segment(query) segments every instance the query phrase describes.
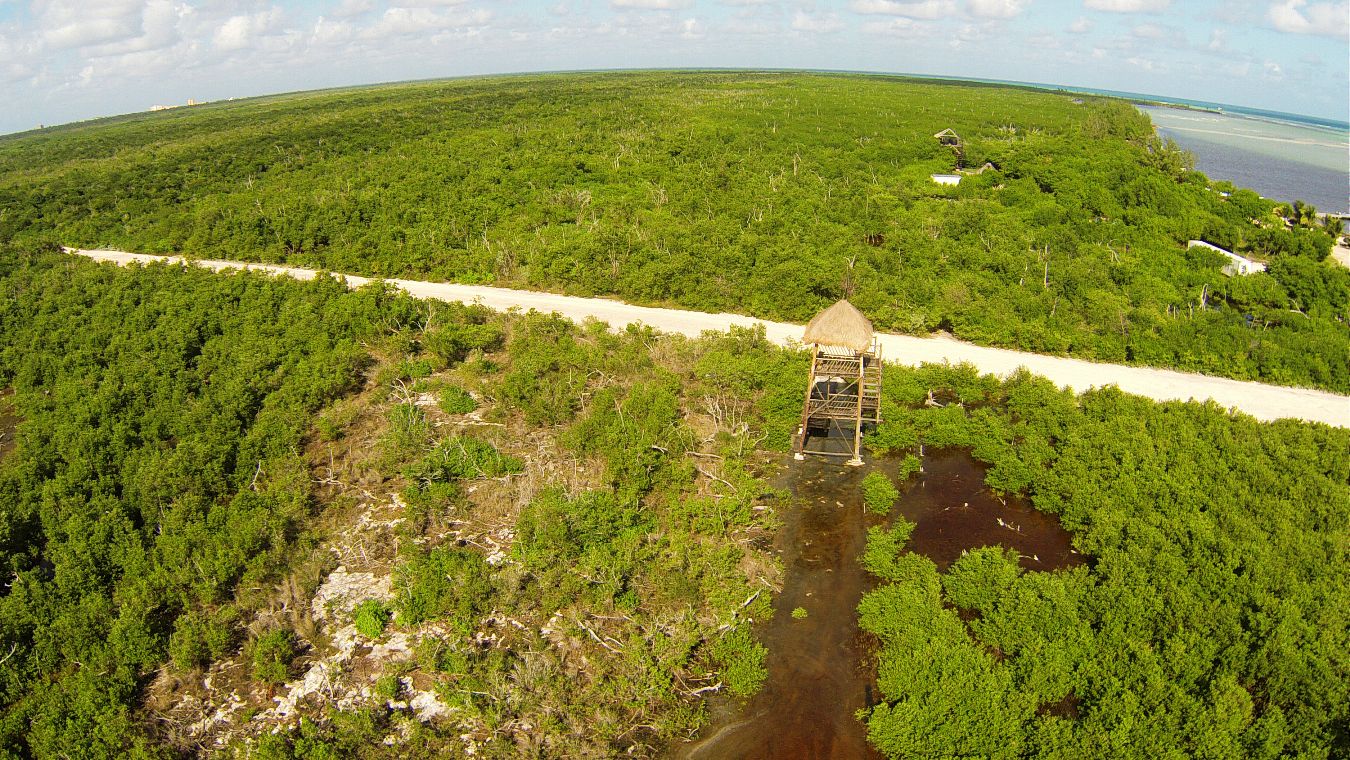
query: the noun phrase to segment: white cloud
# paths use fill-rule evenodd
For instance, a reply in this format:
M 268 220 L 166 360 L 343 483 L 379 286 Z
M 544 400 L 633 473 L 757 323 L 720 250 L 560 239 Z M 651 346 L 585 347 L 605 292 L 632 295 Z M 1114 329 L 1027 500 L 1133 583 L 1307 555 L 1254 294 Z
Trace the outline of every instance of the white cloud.
M 1157 13 L 1167 9 L 1172 0 L 1085 0 L 1084 6 L 1090 9 L 1110 12 L 1125 13 L 1147 12 L 1152 13 Z
M 92 4 L 67 0 L 34 3 L 34 11 L 42 42 L 50 48 L 60 50 L 115 42 L 138 36 L 144 3 L 140 0 L 122 0 Z
M 1146 23 L 1135 26 L 1131 31 L 1132 35 L 1140 39 L 1157 40 L 1163 39 L 1171 35 L 1175 31 L 1168 27 L 1152 23 Z
M 617 9 L 664 10 L 676 10 L 688 8 L 692 5 L 692 0 L 610 0 L 610 7 Z
M 854 0 L 850 6 L 856 13 L 872 15 L 890 15 L 921 19 L 937 19 L 953 15 L 957 9 L 955 0 L 921 0 L 917 2 L 898 2 L 894 0 Z
M 231 16 L 213 35 L 213 45 L 217 50 L 232 51 L 252 47 L 260 38 L 277 29 L 281 18 L 281 10 L 275 7 L 268 10 L 252 14 Z
M 1039 33 L 1031 36 L 1027 38 L 1027 42 L 1030 49 L 1040 52 L 1047 50 L 1053 50 L 1060 49 L 1062 45 L 1061 39 L 1056 35 L 1048 33 Z
M 956 32 L 953 39 L 962 42 L 975 42 L 982 41 L 988 38 L 987 25 L 963 24 Z
M 488 23 L 492 18 L 491 12 L 481 9 L 472 10 L 466 9 L 438 10 L 428 7 L 408 7 L 400 6 L 388 8 L 374 24 L 362 30 L 361 37 L 368 40 L 379 40 L 392 37 L 409 37 L 461 30 L 465 32 Z
M 924 32 L 925 27 L 909 18 L 900 17 L 892 19 L 871 21 L 864 23 L 861 28 L 865 33 L 906 38 L 915 38 Z
M 1010 18 L 1021 14 L 1029 4 L 1029 0 L 969 0 L 967 4 L 968 12 L 974 16 L 984 18 Z
M 1350 32 L 1350 3 L 1346 2 L 1333 3 L 1321 2 L 1310 4 L 1305 0 L 1284 0 L 1270 6 L 1267 17 L 1273 27 L 1282 32 L 1320 35 L 1343 38 Z
M 309 43 L 313 46 L 329 49 L 347 43 L 355 37 L 357 27 L 352 22 L 344 20 L 332 21 L 319 16 L 311 33 Z
M 1266 61 L 1263 67 L 1263 74 L 1266 79 L 1277 81 L 1284 78 L 1284 73 L 1281 66 L 1277 63 L 1272 61 Z
M 1164 66 L 1160 62 L 1138 56 L 1133 56 L 1126 59 L 1126 63 L 1148 72 L 1158 72 L 1164 70 Z
M 845 25 L 836 14 L 809 14 L 798 10 L 794 15 L 791 25 L 792 29 L 796 31 L 821 34 L 835 32 L 843 29 Z
M 1093 22 L 1085 17 L 1080 17 L 1070 24 L 1066 31 L 1075 34 L 1083 34 L 1089 32 L 1093 27 Z
M 340 18 L 344 18 L 361 15 L 369 12 L 375 8 L 375 3 L 371 0 L 342 0 L 337 7 L 332 11 L 332 15 Z

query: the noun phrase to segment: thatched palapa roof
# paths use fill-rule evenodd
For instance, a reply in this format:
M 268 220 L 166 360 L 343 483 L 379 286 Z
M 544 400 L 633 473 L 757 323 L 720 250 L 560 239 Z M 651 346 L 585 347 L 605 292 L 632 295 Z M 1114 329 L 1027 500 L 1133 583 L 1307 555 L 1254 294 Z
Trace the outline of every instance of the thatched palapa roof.
M 846 300 L 840 300 L 814 317 L 806 327 L 803 339 L 803 343 L 845 347 L 861 352 L 870 349 L 873 336 L 873 328 L 871 323 L 859 310 Z

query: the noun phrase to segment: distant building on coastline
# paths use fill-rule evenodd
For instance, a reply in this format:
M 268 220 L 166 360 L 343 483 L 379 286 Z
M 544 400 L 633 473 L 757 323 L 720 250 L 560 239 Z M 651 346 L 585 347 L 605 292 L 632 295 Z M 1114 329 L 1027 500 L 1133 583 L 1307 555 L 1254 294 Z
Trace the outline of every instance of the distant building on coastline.
M 155 112 L 174 109 L 184 107 L 180 104 L 165 105 L 158 104 L 150 107 L 150 111 Z M 186 105 L 190 107 L 194 106 L 203 105 L 206 101 L 198 101 L 195 99 L 188 99 Z
M 1221 254 L 1229 259 L 1229 263 L 1224 266 L 1221 271 L 1228 276 L 1239 276 L 1267 270 L 1264 263 L 1254 261 L 1201 240 L 1190 240 L 1187 245 L 1188 249 L 1198 247 L 1204 248 Z

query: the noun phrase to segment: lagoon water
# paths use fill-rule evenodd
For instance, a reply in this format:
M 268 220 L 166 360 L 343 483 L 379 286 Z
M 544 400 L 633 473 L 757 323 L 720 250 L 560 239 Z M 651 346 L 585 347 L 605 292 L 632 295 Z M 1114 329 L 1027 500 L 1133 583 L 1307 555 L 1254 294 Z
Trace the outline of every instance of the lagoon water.
M 1264 196 L 1283 201 L 1303 200 L 1323 211 L 1344 213 L 1350 210 L 1350 134 L 1345 129 L 1302 124 L 1276 119 L 1163 107 L 1141 106 L 1161 134 L 1195 155 L 1197 168 L 1213 180 L 1228 180 L 1241 187 L 1249 187 Z

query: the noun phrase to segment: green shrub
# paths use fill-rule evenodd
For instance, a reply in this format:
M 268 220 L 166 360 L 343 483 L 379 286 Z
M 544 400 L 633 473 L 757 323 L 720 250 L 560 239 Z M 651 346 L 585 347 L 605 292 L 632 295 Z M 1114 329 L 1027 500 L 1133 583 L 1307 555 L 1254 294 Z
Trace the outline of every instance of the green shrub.
M 381 601 L 371 599 L 362 602 L 354 609 L 353 618 L 355 626 L 362 635 L 370 639 L 377 639 L 382 635 L 391 617 L 390 611 Z
M 413 403 L 401 403 L 393 406 L 387 414 L 388 427 L 383 440 L 385 456 L 393 463 L 405 461 L 426 448 L 431 438 L 431 426 L 422 409 Z
M 376 695 L 386 700 L 393 700 L 398 698 L 402 688 L 402 684 L 398 675 L 390 673 L 377 679 L 374 689 Z
M 465 633 L 472 629 L 491 592 L 489 576 L 490 569 L 482 556 L 475 552 L 449 547 L 438 547 L 426 552 L 417 552 L 395 570 L 396 606 L 400 622 L 406 626 L 437 618 L 447 618 Z
M 274 630 L 262 636 L 254 643 L 252 657 L 254 677 L 266 683 L 277 684 L 285 683 L 291 676 L 291 665 L 298 653 L 297 641 L 293 631 L 283 628 Z
M 745 625 L 730 631 L 712 645 L 711 652 L 713 659 L 721 671 L 721 678 L 731 693 L 743 698 L 752 696 L 758 691 L 768 674 L 763 664 L 768 650 L 756 640 Z
M 501 346 L 503 337 L 502 329 L 493 324 L 448 324 L 425 333 L 422 340 L 424 346 L 450 365 L 463 361 L 472 350 L 493 350 Z
M 899 518 L 889 530 L 880 526 L 870 528 L 862 560 L 863 567 L 870 573 L 884 580 L 897 583 L 909 581 L 926 574 L 933 565 L 932 561 L 921 555 L 905 552 L 903 548 L 916 525 Z
M 593 549 L 617 542 L 624 537 L 645 532 L 651 526 L 634 503 L 620 501 L 614 494 L 602 491 L 586 492 L 570 500 L 561 489 L 549 489 L 542 493 L 523 509 L 517 522 L 516 554 L 528 567 L 545 569 L 563 559 L 573 558 Z M 615 553 L 601 550 L 606 554 Z
M 398 379 L 417 379 L 429 377 L 434 370 L 432 362 L 427 359 L 419 359 L 405 358 L 395 365 L 394 372 Z
M 169 641 L 169 654 L 175 666 L 181 669 L 187 669 L 204 666 L 228 653 L 236 641 L 235 631 L 238 614 L 234 607 L 228 606 L 210 615 L 200 611 L 187 612 L 177 620 Z
M 342 430 L 333 420 L 326 416 L 321 416 L 316 422 L 316 428 L 322 441 L 335 441 L 340 437 Z
M 808 617 L 808 613 L 806 609 L 802 607 L 797 607 L 792 610 L 791 615 L 793 619 L 800 620 L 804 619 Z
M 475 410 L 478 405 L 473 396 L 457 386 L 446 386 L 439 393 L 439 406 L 445 413 L 454 415 L 466 414 Z
M 878 471 L 870 472 L 863 480 L 862 487 L 864 502 L 867 511 L 884 515 L 888 514 L 891 507 L 899 498 L 900 494 L 898 490 L 886 475 Z
M 943 577 L 942 584 L 948 600 L 957 607 L 982 611 L 991 610 L 997 600 L 1005 596 L 1016 583 L 1022 571 L 1018 563 L 1018 552 L 995 546 L 987 546 L 971 550 L 954 563 Z
M 520 459 L 502 453 L 489 443 L 469 436 L 453 436 L 440 442 L 418 462 L 405 469 L 405 475 L 420 484 L 427 485 L 481 477 L 497 477 L 523 471 L 523 463 Z
M 369 756 L 370 747 L 377 746 L 389 729 L 387 712 L 383 711 L 362 710 L 353 712 L 333 711 L 325 715 L 323 722 L 318 723 L 302 717 L 297 726 L 275 733 L 265 733 L 249 751 L 236 751 L 235 756 L 248 757 L 252 760 L 333 760 Z
M 528 314 L 513 323 L 513 335 L 509 345 L 510 367 L 502 377 L 498 389 L 499 397 L 509 406 L 520 411 L 530 425 L 552 425 L 567 422 L 574 417 L 586 385 L 588 366 L 593 364 L 586 347 L 577 341 L 577 328 L 569 321 L 556 315 Z

